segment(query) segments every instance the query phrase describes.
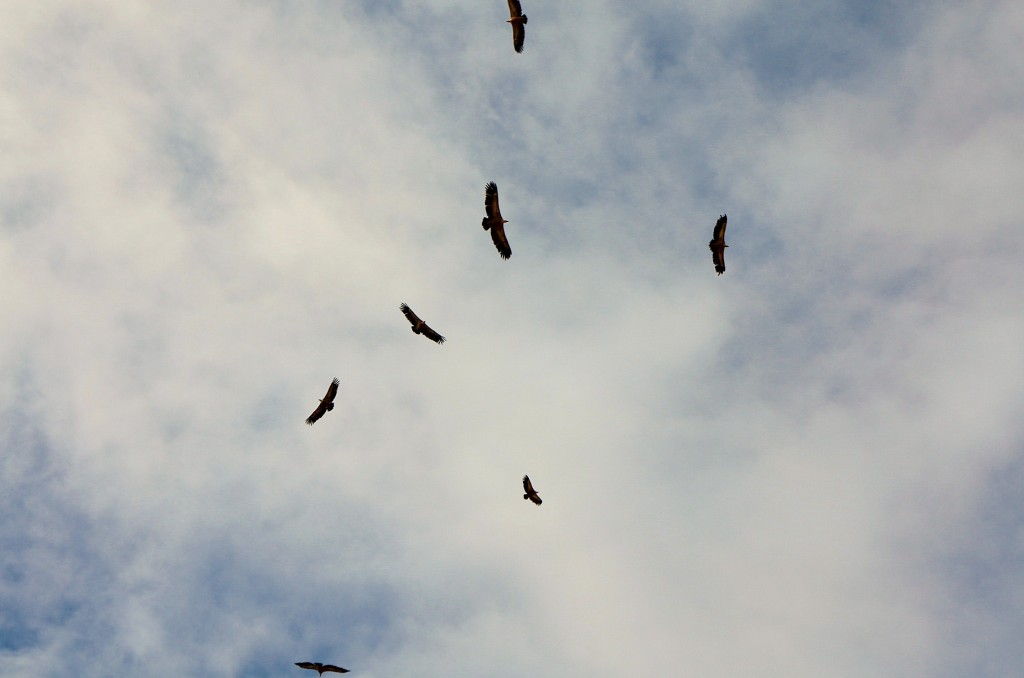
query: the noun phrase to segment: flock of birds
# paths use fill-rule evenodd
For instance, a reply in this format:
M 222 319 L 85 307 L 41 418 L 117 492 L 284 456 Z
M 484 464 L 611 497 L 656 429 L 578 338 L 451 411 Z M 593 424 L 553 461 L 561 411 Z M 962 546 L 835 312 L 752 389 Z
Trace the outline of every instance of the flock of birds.
M 509 221 L 503 218 L 500 210 L 497 185 L 492 181 L 485 185 L 484 207 L 486 215 L 482 221 L 483 230 L 489 230 L 495 247 L 503 260 L 511 258 L 511 249 L 503 226 Z M 728 216 L 722 213 L 715 224 L 712 239 L 709 243 L 715 270 L 719 276 L 725 272 L 724 251 L 728 245 L 724 242 Z M 520 0 L 507 0 L 510 13 L 507 23 L 511 24 L 513 32 L 513 45 L 516 52 L 521 53 L 524 47 L 527 17 L 522 11 Z M 399 308 L 410 324 L 412 332 L 425 337 L 438 344 L 443 344 L 446 338 L 426 324 L 407 304 L 402 303 Z M 338 392 L 339 380 L 334 378 L 316 408 L 304 421 L 311 426 L 334 408 L 334 401 Z M 334 665 L 315 662 L 299 662 L 295 665 L 304 669 L 316 670 L 321 677 L 325 672 L 346 673 L 350 670 Z M 527 474 L 522 479 L 524 492 L 523 499 L 531 501 L 538 506 L 542 505 L 542 500 Z

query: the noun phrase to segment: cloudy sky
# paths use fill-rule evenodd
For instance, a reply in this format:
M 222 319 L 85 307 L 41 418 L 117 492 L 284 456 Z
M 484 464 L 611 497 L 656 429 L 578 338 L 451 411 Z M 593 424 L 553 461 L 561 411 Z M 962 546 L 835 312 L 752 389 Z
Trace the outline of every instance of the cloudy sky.
M 364 677 L 976 677 L 1024 675 L 1024 46 L 1024 5 L 1017 0 L 648 0 L 527 0 L 526 52 L 515 55 L 502 0 L 13 0 L 0 9 L 0 676 L 294 676 L 296 660 L 337 663 Z M 513 257 L 503 262 L 481 225 L 484 183 L 498 183 Z M 716 277 L 706 242 L 718 214 L 729 213 L 727 273 Z M 449 340 L 441 347 L 412 334 L 397 307 L 405 301 Z M 311 428 L 302 423 L 334 376 L 342 381 L 336 409 Z M 529 473 L 545 504 L 523 502 L 520 478 Z

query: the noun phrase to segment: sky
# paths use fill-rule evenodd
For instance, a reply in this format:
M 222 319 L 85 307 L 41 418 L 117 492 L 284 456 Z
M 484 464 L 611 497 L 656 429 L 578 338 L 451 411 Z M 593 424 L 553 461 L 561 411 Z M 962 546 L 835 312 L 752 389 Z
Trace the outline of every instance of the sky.
M 514 53 L 505 2 L 459 0 L 13 0 L 0 13 L 0 676 L 301 676 L 294 661 L 334 662 L 365 678 L 671 676 L 983 678 L 1024 675 L 1024 171 L 1024 5 L 1014 0 L 648 0 L 526 0 L 526 51 Z M 513 257 L 503 262 L 480 223 L 486 182 L 497 182 Z M 716 276 L 707 244 L 718 215 L 729 214 L 725 275 Z M 440 346 L 413 334 L 398 308 L 403 301 L 449 340 Z M 341 381 L 335 409 L 311 428 L 303 423 L 335 376 Z M 522 501 L 522 475 L 529 473 L 544 505 Z

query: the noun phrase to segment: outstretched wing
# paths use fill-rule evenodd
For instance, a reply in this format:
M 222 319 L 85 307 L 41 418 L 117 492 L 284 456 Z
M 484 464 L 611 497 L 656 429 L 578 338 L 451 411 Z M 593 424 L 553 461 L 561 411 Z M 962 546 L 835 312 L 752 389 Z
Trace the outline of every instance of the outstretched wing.
M 333 403 L 337 394 L 339 386 L 339 380 L 336 378 L 334 378 L 326 393 L 324 400 L 325 403 Z
M 515 52 L 522 53 L 524 48 L 525 36 L 525 26 L 523 22 L 513 22 L 512 26 L 513 32 L 513 43 Z M 510 0 L 511 5 L 512 0 Z
M 508 260 L 511 255 L 511 249 L 504 230 L 504 224 L 500 223 L 493 224 L 490 230 L 493 243 L 503 259 Z
M 333 665 L 325 664 L 320 667 L 319 671 L 322 673 L 327 672 L 346 673 L 350 671 L 349 670 Z
M 327 411 L 327 404 L 322 401 L 313 412 L 309 415 L 305 421 L 308 425 L 312 425 L 322 417 Z
M 306 669 L 317 670 L 318 666 L 312 662 L 298 662 L 294 664 L 302 669 Z
M 720 275 L 725 272 L 726 269 L 724 261 L 724 245 L 720 244 L 712 248 L 713 261 L 716 272 Z
M 422 320 L 413 312 L 411 308 L 404 303 L 400 304 L 400 309 L 411 324 L 414 328 Z
M 445 337 L 441 335 L 424 323 L 421 328 L 421 334 L 431 340 L 439 344 L 441 344 L 445 341 Z
M 724 239 L 727 223 L 727 215 L 723 214 L 718 219 L 714 228 L 713 237 L 716 241 Z
M 485 187 L 485 209 L 488 219 L 502 219 L 499 206 L 498 191 L 496 184 L 490 181 Z
M 519 0 L 508 0 L 509 9 L 511 19 L 522 15 L 522 10 L 521 5 Z
M 498 205 L 498 184 L 493 181 L 483 187 L 483 208 L 487 213 L 487 219 L 497 219 L 501 222 L 502 216 L 502 212 Z

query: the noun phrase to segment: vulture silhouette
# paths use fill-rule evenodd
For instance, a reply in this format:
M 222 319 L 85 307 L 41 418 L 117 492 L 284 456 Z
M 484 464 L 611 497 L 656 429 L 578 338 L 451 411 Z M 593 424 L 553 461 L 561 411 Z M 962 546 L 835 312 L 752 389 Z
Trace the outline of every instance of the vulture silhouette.
M 411 324 L 411 331 L 416 334 L 421 334 L 427 338 L 441 345 L 445 341 L 445 337 L 439 334 L 431 328 L 413 312 L 411 308 L 403 302 L 400 307 L 400 309 Z
M 347 669 L 329 664 L 324 664 L 317 662 L 298 662 L 294 664 L 303 669 L 317 670 L 319 676 L 326 672 L 345 673 L 350 672 Z
M 522 13 L 522 9 L 519 0 L 508 0 L 510 19 L 506 21 L 512 25 L 513 33 L 513 43 L 515 51 L 520 54 L 523 50 L 525 37 L 525 26 L 528 22 L 528 17 Z
M 724 249 L 729 246 L 725 242 L 725 234 L 727 223 L 727 215 L 723 214 L 718 219 L 715 226 L 713 234 L 713 238 L 709 243 L 709 247 L 713 255 L 713 261 L 716 272 L 720 275 L 725 272 Z
M 322 417 L 325 413 L 334 409 L 334 400 L 338 391 L 339 381 L 336 377 L 332 382 L 327 391 L 324 398 L 321 399 L 319 404 L 312 414 L 305 420 L 308 425 L 312 425 Z
M 491 236 L 495 246 L 503 259 L 509 259 L 511 255 L 511 249 L 505 234 L 504 225 L 508 220 L 503 219 L 499 207 L 498 190 L 494 181 L 485 185 L 485 206 L 486 216 L 482 221 L 483 230 L 491 230 Z
M 523 480 L 523 485 L 525 493 L 523 496 L 524 500 L 528 499 L 538 506 L 542 504 L 542 500 L 534 488 L 531 481 L 527 475 L 524 475 Z

